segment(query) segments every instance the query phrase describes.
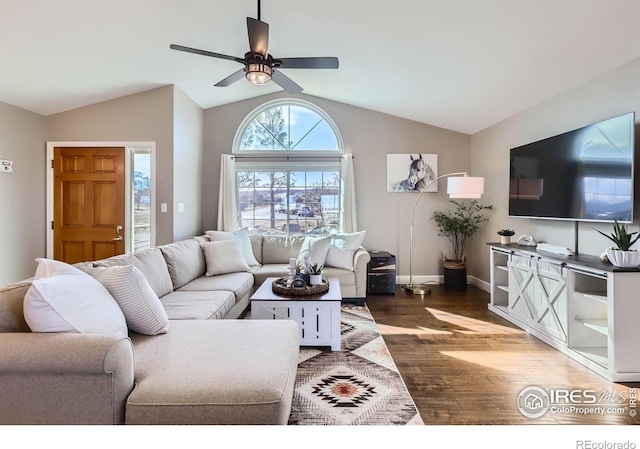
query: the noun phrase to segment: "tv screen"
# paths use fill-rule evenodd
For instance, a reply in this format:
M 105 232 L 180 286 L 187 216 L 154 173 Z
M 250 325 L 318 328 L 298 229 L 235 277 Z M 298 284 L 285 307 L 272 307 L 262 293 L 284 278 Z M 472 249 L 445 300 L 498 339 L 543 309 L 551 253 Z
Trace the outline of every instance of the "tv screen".
M 634 164 L 634 130 L 635 114 L 632 112 L 556 136 L 511 149 L 510 156 L 509 215 L 515 217 L 585 221 L 618 221 L 628 223 L 633 222 Z

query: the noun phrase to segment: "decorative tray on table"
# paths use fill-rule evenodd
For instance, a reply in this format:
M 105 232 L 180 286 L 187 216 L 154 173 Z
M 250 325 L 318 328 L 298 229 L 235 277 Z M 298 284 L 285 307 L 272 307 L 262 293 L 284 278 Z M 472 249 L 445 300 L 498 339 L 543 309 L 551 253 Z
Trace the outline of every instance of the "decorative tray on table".
M 299 278 L 294 279 L 292 286 L 287 286 L 288 278 L 284 277 L 276 279 L 272 283 L 272 290 L 274 293 L 286 296 L 303 296 L 323 294 L 329 290 L 329 283 L 326 279 L 322 279 L 322 283 L 317 285 L 308 285 L 303 279 Z

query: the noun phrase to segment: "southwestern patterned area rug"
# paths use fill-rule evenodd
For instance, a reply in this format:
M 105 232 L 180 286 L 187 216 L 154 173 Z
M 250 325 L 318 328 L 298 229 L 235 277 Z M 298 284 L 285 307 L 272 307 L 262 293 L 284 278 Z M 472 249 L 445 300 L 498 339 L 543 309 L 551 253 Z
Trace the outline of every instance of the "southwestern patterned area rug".
M 343 304 L 341 312 L 341 335 L 342 351 L 332 351 L 328 348 L 301 348 L 300 358 L 291 414 L 289 420 L 289 425 L 424 425 L 420 415 L 403 381 L 373 318 L 366 305 Z

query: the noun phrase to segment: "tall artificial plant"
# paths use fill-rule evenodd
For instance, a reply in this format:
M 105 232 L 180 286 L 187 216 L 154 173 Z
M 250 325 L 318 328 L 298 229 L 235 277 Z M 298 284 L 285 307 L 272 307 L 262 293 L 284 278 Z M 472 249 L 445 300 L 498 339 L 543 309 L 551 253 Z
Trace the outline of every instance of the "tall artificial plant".
M 489 219 L 484 213 L 493 209 L 493 205 L 482 205 L 476 200 L 472 200 L 467 204 L 454 200 L 449 201 L 457 207 L 454 211 L 440 212 L 442 211 L 434 211 L 432 219 L 434 220 L 438 228 L 438 235 L 447 237 L 452 245 L 454 257 L 454 261 L 460 263 L 463 261 L 463 257 L 467 241 L 479 230 L 479 225 L 483 222 Z

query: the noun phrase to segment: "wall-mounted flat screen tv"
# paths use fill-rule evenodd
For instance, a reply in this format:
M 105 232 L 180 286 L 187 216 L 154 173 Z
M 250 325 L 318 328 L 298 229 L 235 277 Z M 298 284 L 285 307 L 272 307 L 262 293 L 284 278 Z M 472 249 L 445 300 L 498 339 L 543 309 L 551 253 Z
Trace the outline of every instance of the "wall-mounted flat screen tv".
M 509 216 L 559 220 L 622 222 L 629 223 L 633 221 L 634 181 L 634 134 L 635 112 L 625 114 L 549 138 L 510 149 Z

